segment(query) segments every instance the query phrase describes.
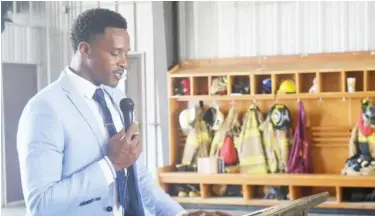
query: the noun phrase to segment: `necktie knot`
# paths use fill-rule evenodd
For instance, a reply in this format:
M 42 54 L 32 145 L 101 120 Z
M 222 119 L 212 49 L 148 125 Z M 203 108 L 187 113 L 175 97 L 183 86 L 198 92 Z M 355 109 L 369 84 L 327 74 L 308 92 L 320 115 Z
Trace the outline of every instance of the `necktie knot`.
M 102 88 L 98 88 L 98 90 L 97 88 L 93 96 L 93 99 L 97 101 L 97 102 L 101 104 L 101 103 L 105 102 L 104 93 L 104 92 Z

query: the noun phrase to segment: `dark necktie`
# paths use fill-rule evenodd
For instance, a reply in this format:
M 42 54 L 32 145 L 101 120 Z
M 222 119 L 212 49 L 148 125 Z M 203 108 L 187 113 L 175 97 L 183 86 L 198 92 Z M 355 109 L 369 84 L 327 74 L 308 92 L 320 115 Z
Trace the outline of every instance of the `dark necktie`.
M 100 88 L 95 91 L 93 98 L 95 100 L 98 102 L 101 108 L 106 128 L 108 132 L 108 136 L 111 137 L 118 133 L 114 125 L 112 117 L 105 100 L 104 93 L 103 89 Z M 125 210 L 126 211 L 129 204 L 129 202 L 127 202 L 128 198 L 128 193 L 124 190 L 126 190 L 126 181 L 125 172 L 123 169 L 116 172 L 116 180 L 118 192 L 118 200 L 120 204 Z

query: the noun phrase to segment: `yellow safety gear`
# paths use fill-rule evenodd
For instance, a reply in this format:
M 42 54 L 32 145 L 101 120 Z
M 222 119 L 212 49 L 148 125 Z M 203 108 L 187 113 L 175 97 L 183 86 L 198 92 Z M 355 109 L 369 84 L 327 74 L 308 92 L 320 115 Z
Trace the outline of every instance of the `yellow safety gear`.
M 296 88 L 295 83 L 293 80 L 289 79 L 288 80 L 284 80 L 280 85 L 278 91 L 278 93 L 294 93 L 296 92 Z
M 268 168 L 267 167 L 266 158 L 262 141 L 261 133 L 258 127 L 261 122 L 263 121 L 263 117 L 260 117 L 261 114 L 257 107 L 253 106 L 250 106 L 248 111 L 245 115 L 243 120 L 244 124 L 243 124 L 241 133 L 236 143 L 239 155 L 240 167 L 240 172 L 250 174 L 263 174 L 267 173 Z
M 287 172 L 287 166 L 289 155 L 293 136 L 292 131 L 289 127 L 288 130 L 278 130 L 273 127 L 270 116 L 269 115 L 264 123 L 259 127 L 263 133 L 263 139 L 269 171 L 272 173 L 281 172 Z
M 358 130 L 358 142 L 367 143 L 370 145 L 374 145 L 375 148 L 375 133 L 371 134 L 373 135 L 367 136 L 367 137 L 362 134 L 360 130 Z
M 182 161 L 182 165 L 183 164 L 191 166 L 197 163 L 196 162 L 197 158 L 202 157 L 208 157 L 211 141 L 211 136 L 208 132 L 208 128 L 206 122 L 202 118 L 202 109 L 197 107 L 196 113 L 196 117 L 192 125 L 193 129 L 189 131 L 186 140 L 181 161 Z
M 221 148 L 227 135 L 230 134 L 235 137 L 234 139 L 236 139 L 237 135 L 236 134 L 236 130 L 239 126 L 238 120 L 238 113 L 234 106 L 229 111 L 227 116 L 214 136 L 211 143 L 210 155 L 213 156 L 218 156 Z M 233 142 L 236 143 L 235 141 Z

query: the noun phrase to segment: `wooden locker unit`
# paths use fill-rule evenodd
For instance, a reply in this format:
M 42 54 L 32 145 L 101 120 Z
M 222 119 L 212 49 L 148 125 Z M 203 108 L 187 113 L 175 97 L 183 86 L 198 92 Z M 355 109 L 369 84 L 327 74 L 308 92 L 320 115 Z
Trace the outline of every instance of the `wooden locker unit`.
M 289 186 L 290 199 L 294 200 L 304 196 L 323 191 L 330 191 L 330 200 L 318 206 L 324 208 L 361 209 L 375 209 L 375 203 L 353 202 L 346 202 L 343 198 L 343 188 L 375 187 L 375 176 L 345 176 L 340 173 L 349 154 L 349 144 L 350 132 L 359 117 L 360 105 L 360 99 L 364 97 L 375 99 L 375 57 L 374 52 L 359 52 L 355 53 L 337 53 L 285 56 L 256 57 L 182 61 L 168 73 L 169 103 L 169 115 L 170 165 L 159 169 L 159 183 L 168 193 L 169 185 L 180 183 L 200 184 L 201 188 L 201 197 L 197 198 L 181 197 L 172 197 L 182 203 L 241 205 L 267 206 L 279 204 L 286 201 L 266 200 L 254 195 L 257 186 Z M 243 115 L 251 103 L 255 103 L 264 114 L 275 101 L 284 104 L 291 110 L 294 130 L 297 116 L 297 100 L 303 100 L 306 111 L 308 135 L 312 157 L 313 169 L 314 174 L 277 174 L 257 175 L 235 174 L 205 174 L 176 172 L 174 167 L 181 162 L 182 153 L 186 138 L 181 131 L 178 120 L 179 115 L 182 110 L 188 107 L 189 102 L 203 101 L 206 106 L 210 106 L 214 102 L 219 105 L 222 112 L 226 114 L 231 106 L 235 106 Z M 279 84 L 283 79 L 290 78 L 295 80 L 297 89 L 295 94 L 264 94 L 260 93 L 261 81 L 265 78 L 272 78 L 272 93 L 276 92 Z M 243 197 L 215 197 L 210 191 L 210 186 L 216 184 L 241 185 L 243 190 Z M 250 84 L 250 94 L 231 96 L 231 83 L 236 76 L 248 77 Z M 210 85 L 213 78 L 219 76 L 228 76 L 228 91 L 227 95 L 218 96 L 210 94 Z M 181 96 L 173 94 L 174 81 L 181 78 L 189 78 L 191 95 Z M 356 92 L 352 93 L 347 92 L 346 77 L 356 77 Z M 317 93 L 308 93 L 313 81 L 316 76 L 318 84 Z

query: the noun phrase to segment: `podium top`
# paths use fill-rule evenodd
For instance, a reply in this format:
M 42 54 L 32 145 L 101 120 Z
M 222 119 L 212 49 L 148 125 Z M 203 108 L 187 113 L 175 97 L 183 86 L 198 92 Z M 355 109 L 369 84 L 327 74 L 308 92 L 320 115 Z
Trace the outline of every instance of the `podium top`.
M 313 208 L 320 204 L 325 202 L 328 198 L 329 194 L 328 192 L 325 192 L 321 193 L 305 197 L 283 204 L 263 209 L 262 209 L 258 211 L 243 215 L 241 216 L 298 216 L 303 216 L 307 215 L 307 213 L 308 209 Z

